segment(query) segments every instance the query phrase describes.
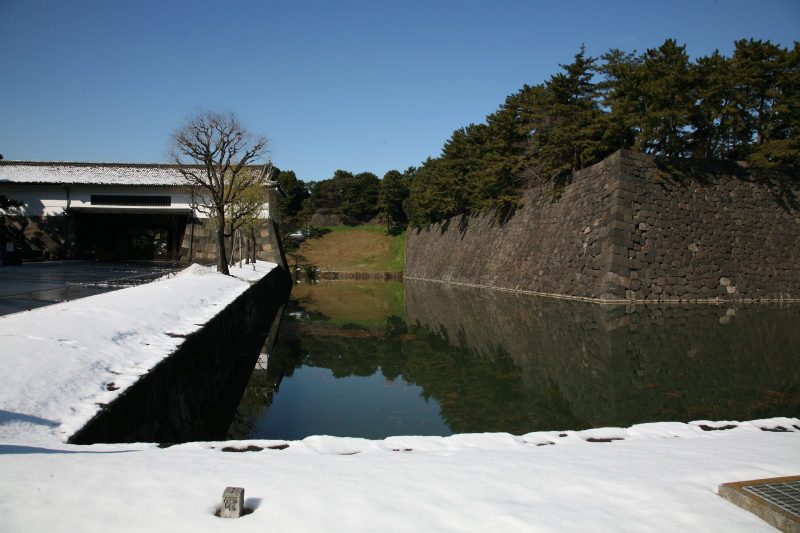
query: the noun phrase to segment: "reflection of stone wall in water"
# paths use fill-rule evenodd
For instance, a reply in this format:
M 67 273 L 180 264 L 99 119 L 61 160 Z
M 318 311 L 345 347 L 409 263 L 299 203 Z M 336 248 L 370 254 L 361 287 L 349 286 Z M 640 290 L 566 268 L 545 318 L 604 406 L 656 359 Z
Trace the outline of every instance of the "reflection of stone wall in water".
M 427 229 L 408 233 L 405 278 L 436 280 L 598 300 L 665 300 L 694 301 L 699 300 L 800 299 L 800 182 L 792 178 L 765 179 L 731 164 L 707 171 L 696 163 L 681 170 L 660 171 L 651 157 L 622 150 L 598 164 L 576 173 L 557 200 L 548 188 L 534 188 L 525 195 L 525 206 L 502 225 L 490 215 L 455 218 Z
M 748 419 L 781 415 L 800 408 L 800 371 L 796 365 L 800 339 L 800 305 L 778 309 L 772 306 L 720 307 L 599 306 L 576 302 L 422 282 L 406 281 L 407 320 L 449 339 L 452 344 L 466 348 L 474 355 L 491 358 L 498 352 L 507 352 L 520 370 L 526 394 L 536 409 L 558 408 L 571 413 L 571 417 L 560 415 L 552 424 L 573 418 L 577 425 L 550 427 L 556 429 L 614 425 L 627 426 L 644 421 L 711 419 Z

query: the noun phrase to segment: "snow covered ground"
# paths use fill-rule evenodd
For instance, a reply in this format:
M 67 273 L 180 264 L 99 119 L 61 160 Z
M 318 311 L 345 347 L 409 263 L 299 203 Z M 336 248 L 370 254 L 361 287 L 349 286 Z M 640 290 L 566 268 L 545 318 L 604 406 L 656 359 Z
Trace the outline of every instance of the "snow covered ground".
M 663 531 L 769 531 L 769 525 L 715 495 L 717 486 L 723 482 L 800 474 L 800 419 L 790 418 L 745 422 L 661 423 L 581 431 L 540 432 L 519 436 L 504 434 L 474 434 L 445 437 L 394 437 L 380 441 L 316 436 L 293 442 L 273 441 L 199 442 L 163 448 L 146 443 L 75 446 L 64 441 L 94 414 L 98 403 L 107 403 L 176 347 L 181 338 L 168 335 L 190 333 L 245 289 L 247 283 L 192 266 L 178 277 L 0 319 L 0 532 L 189 531 Z M 244 486 L 247 506 L 254 512 L 238 520 L 216 518 L 214 513 L 226 486 Z M 275 265 L 260 264 L 256 273 L 246 266 L 234 274 L 251 278 L 262 275 Z
M 64 441 L 93 417 L 103 404 L 107 404 L 179 346 L 185 335 L 198 329 L 244 291 L 252 280 L 260 278 L 277 265 L 260 261 L 255 270 L 249 265 L 231 270 L 234 277 L 220 275 L 212 268 L 193 265 L 173 277 L 144 285 L 16 314 L 0 317 L 0 364 L 3 370 L 0 380 L 0 439 L 31 431 L 53 433 Z M 35 417 L 43 422 L 31 428 L 26 417 Z

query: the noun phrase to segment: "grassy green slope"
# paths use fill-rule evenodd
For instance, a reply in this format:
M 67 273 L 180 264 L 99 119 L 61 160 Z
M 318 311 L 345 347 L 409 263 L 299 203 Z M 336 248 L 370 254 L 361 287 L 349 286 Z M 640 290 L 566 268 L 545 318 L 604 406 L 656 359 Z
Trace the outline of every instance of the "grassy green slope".
M 324 270 L 356 272 L 398 272 L 403 270 L 405 234 L 394 236 L 387 233 L 384 226 L 362 225 L 360 226 L 335 226 L 322 228 L 323 234 L 304 241 L 296 249 L 287 251 L 287 259 L 290 265 L 313 265 Z

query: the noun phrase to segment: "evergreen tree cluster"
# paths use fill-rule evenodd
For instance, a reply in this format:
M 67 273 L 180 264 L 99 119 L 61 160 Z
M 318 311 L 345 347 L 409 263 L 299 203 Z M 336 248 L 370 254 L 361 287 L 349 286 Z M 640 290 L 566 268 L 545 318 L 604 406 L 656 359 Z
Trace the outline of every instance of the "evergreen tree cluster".
M 303 217 L 308 220 L 314 212 L 322 212 L 341 216 L 343 219 L 358 223 L 366 223 L 375 217 L 378 213 L 378 199 L 380 188 L 380 180 L 376 175 L 370 172 L 363 172 L 356 174 L 341 170 L 336 170 L 332 178 L 310 183 L 310 197 L 303 202 Z
M 640 54 L 613 49 L 598 58 L 588 56 L 583 47 L 562 70 L 540 85 L 524 86 L 481 124 L 473 124 L 455 131 L 443 147 L 441 155 L 392 178 L 403 181 L 408 192 L 400 204 L 404 218 L 414 226 L 423 226 L 458 214 L 494 210 L 502 214 L 517 207 L 522 190 L 536 182 L 563 185 L 573 172 L 599 161 L 619 149 L 626 148 L 664 157 L 745 160 L 755 167 L 799 169 L 800 163 L 800 42 L 790 49 L 762 40 L 739 40 L 730 58 L 718 52 L 690 61 L 684 46 L 669 38 L 660 46 Z
M 365 223 L 377 218 L 384 220 L 390 233 L 402 232 L 407 225 L 406 206 L 409 193 L 408 184 L 410 180 L 410 175 L 415 169 L 411 168 L 404 173 L 394 170 L 388 171 L 382 180 L 372 173 L 366 172 L 356 174 L 338 169 L 331 178 L 314 182 L 304 182 L 298 179 L 293 171 L 276 169 L 275 177 L 285 195 L 277 199 L 276 211 L 284 232 L 295 230 L 308 225 L 313 213 L 322 213 L 340 215 L 345 221 L 356 224 Z
M 412 167 L 402 173 L 396 170 L 391 170 L 385 174 L 381 181 L 381 185 L 378 204 L 380 216 L 384 219 L 387 225 L 387 231 L 390 233 L 398 233 L 403 231 L 408 224 L 408 218 L 406 213 L 408 208 L 409 184 L 416 169 Z
M 297 178 L 294 171 L 275 168 L 275 178 L 284 194 L 284 196 L 278 195 L 275 208 L 278 215 L 278 219 L 283 229 L 291 231 L 302 226 L 302 221 L 300 215 L 303 206 L 303 202 L 310 196 L 308 189 L 305 183 Z

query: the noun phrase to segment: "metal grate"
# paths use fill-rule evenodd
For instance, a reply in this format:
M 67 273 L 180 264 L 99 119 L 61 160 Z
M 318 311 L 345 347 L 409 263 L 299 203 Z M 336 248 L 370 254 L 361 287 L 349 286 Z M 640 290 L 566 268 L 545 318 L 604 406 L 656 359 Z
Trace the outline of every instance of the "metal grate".
M 753 485 L 746 485 L 741 488 L 760 497 L 787 512 L 797 517 L 800 517 L 800 480 L 780 483 L 768 483 Z

